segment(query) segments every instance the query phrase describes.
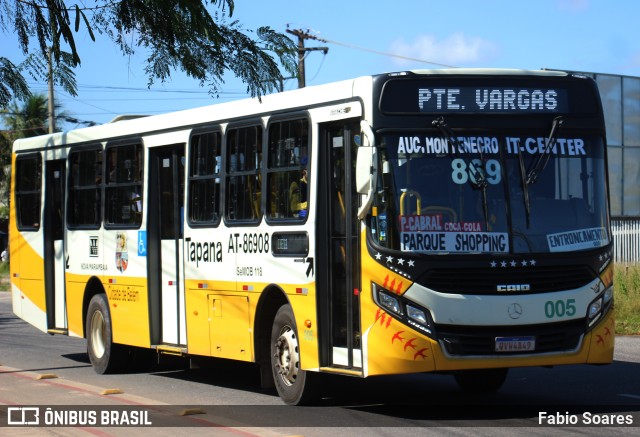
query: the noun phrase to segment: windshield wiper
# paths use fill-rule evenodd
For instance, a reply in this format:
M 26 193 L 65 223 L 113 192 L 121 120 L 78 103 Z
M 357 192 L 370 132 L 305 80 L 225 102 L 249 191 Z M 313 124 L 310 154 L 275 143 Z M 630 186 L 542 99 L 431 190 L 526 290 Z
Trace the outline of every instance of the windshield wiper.
M 482 190 L 483 208 L 485 223 L 485 228 L 488 232 L 488 213 L 487 190 L 488 182 L 486 177 L 483 172 L 479 170 L 473 163 L 469 163 L 469 167 L 473 174 L 473 178 L 467 178 L 473 188 L 478 188 Z M 450 155 L 455 157 L 457 154 L 456 150 L 461 150 L 460 145 L 458 140 L 448 126 L 442 115 L 432 121 L 432 125 L 438 129 L 452 147 Z M 479 153 L 481 163 L 483 159 L 481 148 Z
M 442 116 L 432 121 L 432 125 L 436 127 L 452 146 L 451 153 L 452 156 L 457 156 L 456 150 L 460 150 L 460 144 L 457 138 L 455 137 Z M 469 177 L 469 182 L 475 187 L 483 189 L 487 187 L 488 182 L 483 172 L 477 169 L 474 165 L 469 165 L 470 168 L 473 174 L 473 180 Z M 482 162 L 482 153 L 481 149 L 479 153 Z
M 563 116 L 553 118 L 551 130 L 547 139 L 543 153 L 537 156 L 535 160 L 531 164 L 527 172 L 526 183 L 528 185 L 535 183 L 538 177 L 546 167 L 549 161 L 551 148 L 555 145 L 557 133 L 558 133 L 564 122 Z
M 523 193 L 523 197 L 526 215 L 526 225 L 529 229 L 530 221 L 530 203 L 528 185 L 528 179 L 527 174 L 525 169 L 524 160 L 522 154 L 521 147 L 517 146 L 522 187 Z

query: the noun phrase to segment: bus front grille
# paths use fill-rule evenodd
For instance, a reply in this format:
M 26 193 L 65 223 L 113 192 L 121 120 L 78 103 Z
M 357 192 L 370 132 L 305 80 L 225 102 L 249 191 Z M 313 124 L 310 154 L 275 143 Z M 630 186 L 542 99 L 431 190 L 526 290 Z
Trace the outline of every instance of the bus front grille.
M 495 344 L 498 337 L 535 337 L 535 350 L 522 352 L 509 352 L 509 355 L 517 354 L 524 355 L 575 351 L 579 346 L 586 327 L 584 319 L 546 325 L 533 325 L 509 327 L 500 326 L 490 327 L 443 325 L 436 325 L 437 337 L 448 355 L 461 357 L 470 356 L 494 356 L 505 355 L 505 352 L 496 352 Z
M 549 266 L 535 269 L 519 267 L 484 269 L 433 269 L 426 272 L 417 282 L 428 288 L 441 293 L 470 294 L 498 294 L 503 295 L 511 293 L 497 290 L 499 286 L 507 284 L 524 284 L 528 285 L 528 290 L 524 291 L 520 289 L 510 294 L 521 294 L 550 292 L 575 289 L 585 286 L 598 277 L 588 266 L 561 266 L 553 267 Z

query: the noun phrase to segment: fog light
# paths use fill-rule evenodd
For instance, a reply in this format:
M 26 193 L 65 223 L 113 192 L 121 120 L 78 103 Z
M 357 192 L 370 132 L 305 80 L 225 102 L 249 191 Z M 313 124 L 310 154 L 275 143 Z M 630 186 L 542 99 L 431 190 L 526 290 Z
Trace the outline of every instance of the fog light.
M 427 325 L 428 324 L 426 314 L 421 310 L 410 305 L 407 305 L 407 316 L 417 322 L 423 325 Z

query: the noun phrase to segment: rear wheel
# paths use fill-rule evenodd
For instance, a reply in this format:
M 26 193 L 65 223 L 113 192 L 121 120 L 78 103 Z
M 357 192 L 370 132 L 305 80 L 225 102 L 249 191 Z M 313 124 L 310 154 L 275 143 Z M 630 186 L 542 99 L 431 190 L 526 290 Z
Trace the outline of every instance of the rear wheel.
M 105 294 L 96 294 L 90 301 L 87 314 L 86 323 L 87 352 L 94 370 L 99 374 L 113 373 L 124 368 L 128 362 L 129 356 L 129 352 L 127 347 L 122 345 L 114 344 L 112 340 L 112 328 L 108 303 Z
M 508 368 L 501 368 L 497 369 L 484 369 L 460 371 L 454 374 L 455 379 L 458 384 L 464 391 L 478 393 L 488 393 L 497 391 L 502 386 L 506 379 L 508 372 Z
M 292 405 L 302 405 L 314 403 L 317 399 L 317 374 L 300 369 L 300 351 L 297 330 L 291 306 L 287 304 L 281 307 L 276 314 L 272 328 L 271 337 L 271 364 L 275 385 L 279 395 L 285 403 Z

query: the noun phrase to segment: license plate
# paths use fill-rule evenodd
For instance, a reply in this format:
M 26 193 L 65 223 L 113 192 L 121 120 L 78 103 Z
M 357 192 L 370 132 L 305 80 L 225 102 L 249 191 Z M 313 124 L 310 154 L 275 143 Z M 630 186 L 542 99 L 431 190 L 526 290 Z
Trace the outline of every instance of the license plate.
M 495 351 L 500 352 L 507 353 L 512 352 L 535 351 L 535 337 L 531 336 L 527 337 L 496 337 L 495 342 Z

